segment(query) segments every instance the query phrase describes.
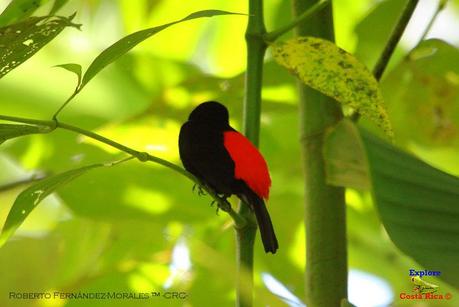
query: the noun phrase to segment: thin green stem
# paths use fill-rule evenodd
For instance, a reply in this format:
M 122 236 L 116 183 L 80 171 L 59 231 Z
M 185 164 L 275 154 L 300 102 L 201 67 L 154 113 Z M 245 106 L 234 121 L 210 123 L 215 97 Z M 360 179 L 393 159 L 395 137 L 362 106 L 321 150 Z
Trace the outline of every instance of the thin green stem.
M 74 92 L 63 104 L 55 113 L 52 118 L 53 120 L 57 120 L 57 118 L 60 113 L 73 99 L 79 92 L 80 90 L 79 85 L 78 85 Z
M 245 35 L 247 47 L 247 67 L 245 79 L 244 111 L 243 114 L 243 129 L 244 133 L 251 142 L 257 146 L 259 142 L 260 116 L 261 110 L 261 98 L 263 67 L 263 61 L 267 46 L 264 37 L 266 30 L 264 22 L 263 7 L 263 0 L 249 0 L 249 19 Z M 253 263 L 254 245 L 257 227 L 255 219 L 249 207 L 241 202 L 239 206 L 239 213 L 247 222 L 244 228 L 236 228 L 237 260 L 238 273 L 237 294 L 236 306 L 241 307 L 251 307 L 253 304 Z
M 434 23 L 438 16 L 444 8 L 445 8 L 448 1 L 449 0 L 441 0 L 438 4 L 438 5 L 435 12 L 429 22 L 422 35 L 418 44 L 422 42 L 426 37 L 430 31 Z
M 56 122 L 51 120 L 40 120 L 24 118 L 11 116 L 4 115 L 0 115 L 0 120 L 2 120 L 14 122 L 18 122 L 23 123 L 36 125 L 43 126 L 51 128 L 55 128 L 56 126 Z
M 1 115 L 0 116 L 0 120 L 4 120 L 8 121 L 17 122 L 42 126 L 50 128 L 50 132 L 57 128 L 58 128 L 74 132 L 88 137 L 115 148 L 132 156 L 125 159 L 129 159 L 136 158 L 142 162 L 150 161 L 161 165 L 173 170 L 189 179 L 203 188 L 217 203 L 221 210 L 228 213 L 232 217 L 237 229 L 245 226 L 246 222 L 244 218 L 234 211 L 228 201 L 220 196 L 207 186 L 203 185 L 198 179 L 181 167 L 168 161 L 149 154 L 145 152 L 141 152 L 133 149 L 109 139 L 98 134 L 81 128 L 55 120 L 40 120 Z
M 142 153 L 111 140 L 93 132 L 84 129 L 68 124 L 61 122 L 56 122 L 56 127 L 75 132 L 88 137 L 94 139 L 118 149 L 131 155 L 137 158 L 142 161 L 145 161 L 144 153 Z
M 373 75 L 379 82 L 387 66 L 398 43 L 404 32 L 409 21 L 410 20 L 419 1 L 420 0 L 409 0 L 399 20 L 393 30 L 388 41 L 375 66 L 373 70 Z
M 395 49 L 403 34 L 404 33 L 409 21 L 411 18 L 417 5 L 419 0 L 409 0 L 397 23 L 392 32 L 388 41 L 379 57 L 378 61 L 373 69 L 373 75 L 378 82 L 381 78 L 384 72 L 387 67 L 390 60 Z M 357 122 L 361 116 L 358 112 L 354 112 L 350 117 L 353 121 Z
M 305 218 L 306 240 L 306 263 L 305 282 L 306 302 L 307 306 L 316 307 L 334 307 L 339 306 L 342 299 L 347 297 L 347 252 L 344 189 L 327 184 L 323 154 L 324 134 L 328 128 L 335 125 L 342 117 L 341 109 L 338 103 L 332 99 L 310 88 L 299 82 L 300 106 L 300 123 L 302 139 L 302 156 L 304 168 L 305 184 Z M 308 23 L 301 24 L 297 29 L 297 34 L 301 36 L 314 36 L 334 41 L 332 5 L 328 6 L 310 18 Z M 293 0 L 294 15 L 299 16 L 318 1 L 312 0 Z
M 271 43 L 277 40 L 281 36 L 285 34 L 309 18 L 314 15 L 321 10 L 331 2 L 330 0 L 321 0 L 302 13 L 302 14 L 286 25 L 283 26 L 276 30 L 269 32 L 264 35 L 264 39 L 267 43 Z

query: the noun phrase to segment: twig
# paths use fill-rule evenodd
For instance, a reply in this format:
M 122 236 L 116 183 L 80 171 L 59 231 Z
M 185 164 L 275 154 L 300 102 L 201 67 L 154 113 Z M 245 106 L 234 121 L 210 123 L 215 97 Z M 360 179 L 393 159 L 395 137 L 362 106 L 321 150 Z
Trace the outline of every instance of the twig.
M 417 5 L 419 0 L 409 0 L 400 18 L 392 32 L 390 37 L 373 70 L 373 74 L 378 82 L 381 78 L 399 41 L 402 36 L 411 17 Z
M 389 39 L 378 60 L 373 70 L 373 75 L 378 82 L 381 78 L 391 58 L 393 53 L 405 30 L 412 16 L 417 5 L 419 0 L 409 0 L 396 25 L 393 30 Z M 350 117 L 352 121 L 356 122 L 360 119 L 360 114 L 356 110 Z

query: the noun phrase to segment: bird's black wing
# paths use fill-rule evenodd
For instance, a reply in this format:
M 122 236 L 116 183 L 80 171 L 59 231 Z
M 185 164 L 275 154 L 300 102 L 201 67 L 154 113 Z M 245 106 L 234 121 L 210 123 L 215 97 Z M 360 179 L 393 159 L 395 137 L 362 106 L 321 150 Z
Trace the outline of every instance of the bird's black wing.
M 232 187 L 234 180 L 234 163 L 223 145 L 223 133 L 210 129 L 207 126 L 197 125 L 189 121 L 181 127 L 179 138 L 179 151 L 182 162 L 184 166 L 187 170 L 213 189 L 218 193 L 228 195 L 232 194 Z

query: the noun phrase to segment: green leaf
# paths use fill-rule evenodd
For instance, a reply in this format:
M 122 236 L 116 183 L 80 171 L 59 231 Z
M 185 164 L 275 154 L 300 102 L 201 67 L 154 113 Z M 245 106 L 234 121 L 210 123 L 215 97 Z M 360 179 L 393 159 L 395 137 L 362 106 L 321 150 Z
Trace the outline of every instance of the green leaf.
M 372 193 L 384 226 L 394 244 L 407 255 L 427 269 L 441 271 L 439 278 L 459 288 L 459 267 L 457 263 L 459 252 L 459 178 L 445 173 L 402 151 L 362 129 L 358 129 L 352 122 L 346 120 L 337 125 L 336 130 L 343 130 L 339 134 L 349 133 L 348 138 L 357 137 L 361 140 L 368 163 L 368 171 L 372 189 Z
M 56 65 L 55 67 L 63 68 L 64 69 L 73 73 L 77 75 L 78 80 L 77 83 L 77 87 L 80 85 L 81 81 L 82 72 L 82 68 L 81 65 L 73 63 L 67 63 L 69 64 L 64 64 Z
M 136 32 L 129 35 L 121 39 L 103 51 L 91 64 L 85 73 L 80 88 L 80 90 L 104 68 L 126 53 L 138 44 L 157 33 L 173 25 L 181 22 L 198 18 L 215 16 L 220 15 L 225 15 L 238 14 L 219 10 L 205 10 L 201 11 L 195 12 L 180 20 Z
M 0 28 L 0 79 L 12 70 L 24 62 L 59 34 L 67 26 L 79 27 L 71 22 L 73 16 L 67 17 L 55 16 L 57 17 L 31 17 L 21 22 Z
M 32 134 L 46 133 L 51 131 L 51 129 L 47 127 L 35 126 L 31 125 L 9 124 L 0 124 L 0 144 L 1 144 L 7 140 L 21 136 Z
M 272 53 L 278 63 L 289 70 L 307 85 L 336 100 L 344 105 L 352 108 L 376 123 L 383 129 L 388 136 L 392 137 L 393 133 L 384 105 L 383 99 L 377 82 L 369 70 L 353 56 L 329 41 L 313 37 L 297 37 L 284 42 L 274 44 Z
M 45 2 L 48 0 L 12 0 L 6 8 L 0 15 L 0 26 L 4 26 L 23 19 L 30 16 L 31 14 Z
M 88 171 L 92 169 L 104 166 L 104 164 L 95 164 L 92 165 L 72 170 L 50 177 L 44 179 L 28 188 L 20 193 L 9 212 L 2 231 L 0 235 L 0 247 L 4 245 L 5 243 L 30 213 L 42 200 L 62 186 Z
M 362 135 L 368 156 L 373 185 L 373 194 L 384 225 L 389 235 L 396 246 L 426 268 L 443 272 L 439 278 L 459 288 L 459 267 L 457 263 L 459 252 L 459 178 L 453 176 L 440 171 L 410 155 L 399 150 L 366 132 L 362 130 Z

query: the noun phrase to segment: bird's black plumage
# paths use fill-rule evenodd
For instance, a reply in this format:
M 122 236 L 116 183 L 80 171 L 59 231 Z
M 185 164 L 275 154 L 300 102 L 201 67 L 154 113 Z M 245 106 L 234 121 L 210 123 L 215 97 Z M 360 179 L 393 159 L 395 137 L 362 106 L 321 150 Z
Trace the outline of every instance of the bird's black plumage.
M 235 163 L 224 144 L 224 132 L 235 131 L 229 124 L 229 117 L 227 109 L 221 103 L 210 101 L 201 104 L 192 111 L 189 116 L 188 121 L 183 124 L 180 131 L 179 140 L 179 151 L 182 162 L 186 170 L 187 170 L 220 195 L 225 197 L 235 194 L 252 208 L 256 216 L 265 250 L 267 252 L 275 253 L 278 248 L 278 244 L 270 217 L 264 202 L 262 198 L 254 191 L 249 186 L 247 182 L 242 178 L 235 178 Z

